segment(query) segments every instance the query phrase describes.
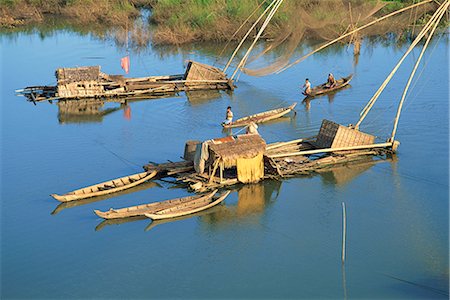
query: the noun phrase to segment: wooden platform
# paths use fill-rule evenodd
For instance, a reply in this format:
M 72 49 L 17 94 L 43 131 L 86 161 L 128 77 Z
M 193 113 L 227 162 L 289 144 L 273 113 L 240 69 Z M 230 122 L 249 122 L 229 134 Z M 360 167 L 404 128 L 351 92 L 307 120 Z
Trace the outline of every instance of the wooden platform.
M 16 92 L 27 97 L 31 101 L 35 102 L 49 100 L 58 100 L 121 97 L 152 95 L 164 95 L 171 93 L 182 91 L 211 90 L 233 90 L 235 86 L 220 69 L 204 64 L 189 60 L 187 68 L 184 74 L 135 78 L 126 78 L 121 75 L 111 75 L 101 72 L 100 66 L 92 66 L 72 68 L 58 68 L 55 73 L 57 80 L 57 86 L 37 86 L 27 87 Z

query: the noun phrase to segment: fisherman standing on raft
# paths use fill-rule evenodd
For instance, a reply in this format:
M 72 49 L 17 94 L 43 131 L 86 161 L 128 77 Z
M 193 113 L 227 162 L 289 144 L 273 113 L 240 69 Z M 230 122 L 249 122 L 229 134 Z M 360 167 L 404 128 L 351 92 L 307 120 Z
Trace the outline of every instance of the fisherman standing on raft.
M 227 125 L 232 123 L 233 116 L 233 112 L 231 110 L 231 106 L 228 106 L 227 109 L 226 114 L 225 121 L 224 121 L 221 123 Z

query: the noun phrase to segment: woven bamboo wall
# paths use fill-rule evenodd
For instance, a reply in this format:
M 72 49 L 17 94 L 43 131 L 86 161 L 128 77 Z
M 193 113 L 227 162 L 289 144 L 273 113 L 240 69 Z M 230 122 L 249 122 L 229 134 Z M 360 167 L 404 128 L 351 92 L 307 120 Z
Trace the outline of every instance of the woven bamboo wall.
M 63 98 L 70 97 L 92 97 L 97 95 L 101 95 L 105 92 L 103 86 L 98 84 L 98 82 L 94 81 L 85 81 L 83 82 L 78 82 L 63 84 L 62 85 L 58 84 L 57 88 L 58 96 Z
M 205 64 L 197 63 L 199 62 L 190 61 L 188 64 L 184 78 L 186 80 L 226 80 L 226 76 L 225 75 L 220 69 Z
M 349 128 L 328 120 L 323 120 L 315 145 L 319 148 L 334 148 L 373 144 L 375 140 L 375 136 L 368 134 L 362 132 L 354 129 Z
M 100 81 L 100 66 L 90 66 L 88 67 L 64 68 L 60 68 L 56 70 L 55 74 L 57 79 L 58 85 L 63 85 L 69 83 L 88 81 Z

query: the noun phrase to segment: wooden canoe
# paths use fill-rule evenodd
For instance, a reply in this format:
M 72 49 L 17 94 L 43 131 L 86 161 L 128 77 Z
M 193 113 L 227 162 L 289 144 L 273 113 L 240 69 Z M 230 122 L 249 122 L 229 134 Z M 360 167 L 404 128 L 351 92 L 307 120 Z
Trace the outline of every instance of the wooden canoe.
M 241 127 L 246 126 L 250 124 L 250 122 L 259 123 L 267 122 L 267 121 L 279 118 L 287 114 L 293 110 L 297 104 L 298 103 L 295 103 L 288 107 L 280 108 L 252 115 L 241 118 L 229 124 L 222 124 L 223 127 L 226 128 Z
M 303 91 L 302 94 L 308 97 L 313 97 L 331 92 L 342 88 L 348 85 L 351 80 L 353 76 L 353 74 L 349 75 L 349 76 L 336 80 L 336 84 L 335 86 L 331 88 L 327 88 L 326 85 L 327 83 L 322 84 L 314 87 L 312 88 L 310 93 L 306 95 Z
M 214 206 L 221 202 L 229 195 L 230 191 L 227 191 L 215 199 L 212 199 L 212 201 L 207 200 L 200 202 L 192 204 L 189 203 L 175 206 L 170 208 L 158 211 L 154 213 L 146 213 L 145 216 L 154 220 L 158 220 L 174 218 L 192 214 L 205 210 Z
M 186 205 L 194 205 L 208 201 L 213 197 L 217 190 L 215 190 L 207 194 L 197 195 L 180 198 L 145 204 L 117 209 L 111 209 L 108 211 L 104 212 L 97 210 L 93 210 L 96 215 L 105 219 L 114 219 L 134 217 L 139 216 L 143 216 L 147 213 L 154 213 L 175 207 Z
M 157 170 L 152 172 L 145 172 L 134 174 L 93 185 L 70 192 L 63 195 L 51 194 L 52 197 L 61 202 L 65 202 L 84 199 L 103 195 L 110 194 L 124 190 L 138 185 L 151 179 L 157 175 Z

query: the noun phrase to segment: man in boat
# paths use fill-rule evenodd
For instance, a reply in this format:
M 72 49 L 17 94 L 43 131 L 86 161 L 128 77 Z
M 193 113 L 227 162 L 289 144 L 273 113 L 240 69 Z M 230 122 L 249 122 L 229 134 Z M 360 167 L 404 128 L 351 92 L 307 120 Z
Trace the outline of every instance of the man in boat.
M 326 86 L 328 88 L 332 88 L 336 86 L 336 81 L 332 73 L 329 73 Z
M 310 83 L 308 78 L 306 78 L 305 83 L 302 88 L 304 88 L 303 94 L 306 95 L 310 95 L 311 91 L 311 83 Z
M 232 122 L 233 116 L 233 112 L 231 110 L 231 106 L 228 106 L 227 109 L 226 114 L 225 121 L 223 121 L 223 124 L 231 124 Z

